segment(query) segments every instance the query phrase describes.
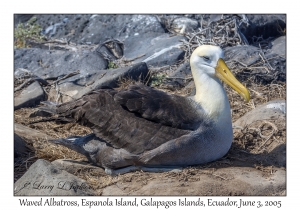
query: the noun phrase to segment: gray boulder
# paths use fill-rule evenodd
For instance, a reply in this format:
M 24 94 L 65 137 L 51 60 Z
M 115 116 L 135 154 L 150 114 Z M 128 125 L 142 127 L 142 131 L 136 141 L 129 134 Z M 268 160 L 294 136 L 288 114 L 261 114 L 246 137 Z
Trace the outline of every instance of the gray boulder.
M 134 65 L 122 68 L 107 70 L 101 70 L 96 73 L 87 74 L 78 79 L 69 78 L 65 80 L 58 85 L 58 88 L 61 94 L 60 102 L 66 102 L 75 99 L 79 98 L 83 95 L 93 90 L 98 89 L 102 87 L 109 87 L 113 88 L 118 86 L 118 82 L 120 78 L 129 78 L 135 80 L 144 80 L 148 73 L 148 69 L 146 63 L 139 63 Z M 56 101 L 58 96 L 56 90 L 52 89 L 49 94 L 48 97 L 49 100 Z
M 15 123 L 14 126 L 14 132 L 19 136 L 22 138 L 24 138 L 32 141 L 33 140 L 38 139 L 42 139 L 46 140 L 53 139 L 53 137 L 49 136 L 46 134 L 37 130 L 33 129 L 23 125 Z
M 42 14 L 40 15 L 36 15 L 37 19 L 37 23 L 41 25 L 44 30 L 45 35 L 55 38 L 65 38 L 78 44 L 98 44 L 112 38 L 116 39 L 121 37 L 138 36 L 142 34 L 155 32 L 158 33 L 163 33 L 165 32 L 160 23 L 154 15 L 117 15 L 105 14 L 83 15 L 79 14 L 75 15 L 48 15 Z
M 76 75 L 75 78 L 79 78 L 81 76 L 97 72 L 98 70 L 107 69 L 107 63 L 98 53 L 94 52 L 87 51 L 87 52 L 82 51 L 76 52 L 57 50 L 48 50 L 33 48 L 31 49 L 16 49 L 14 55 L 14 65 L 15 69 L 21 68 L 26 69 L 30 71 L 34 74 L 44 79 L 55 78 L 75 71 L 80 69 L 80 75 Z
M 101 43 L 111 38 L 124 40 L 128 37 L 138 37 L 145 34 L 152 33 L 160 33 L 160 34 L 165 32 L 157 18 L 153 15 L 94 15 L 90 17 L 89 23 L 85 29 L 82 34 L 83 38 L 80 41 L 83 43 L 94 43 L 96 44 Z
M 26 143 L 25 140 L 15 133 L 14 134 L 14 158 L 16 158 L 26 155 L 31 151 L 33 151 L 33 148 Z
M 138 36 L 136 37 L 132 36 L 127 38 L 124 43 L 124 56 L 126 60 L 133 60 L 133 63 L 145 62 L 149 66 L 153 66 L 158 67 L 175 64 L 177 62 L 183 59 L 185 52 L 179 47 L 183 44 L 179 41 L 186 38 L 182 36 L 173 36 L 171 37 L 167 34 L 165 34 L 158 36 L 156 34 L 152 34 L 152 36 L 148 36 Z
M 269 43 L 269 45 L 271 48 L 267 51 L 265 56 L 268 61 L 269 65 L 272 67 L 274 74 L 275 79 L 281 81 L 286 81 L 286 37 L 284 36 L 282 36 Z
M 234 122 L 234 126 L 239 127 L 244 127 L 253 123 L 257 121 L 268 120 L 281 120 L 285 121 L 286 117 L 286 105 L 285 100 L 273 100 L 259 106 L 247 113 L 243 116 Z
M 48 14 L 36 14 L 37 21 L 35 22 L 38 24 L 43 28 L 43 34 L 49 37 L 55 38 L 59 39 L 64 38 L 72 42 L 78 43 L 77 42 L 81 37 L 82 39 L 82 33 L 86 26 L 88 25 L 90 16 L 92 15 L 75 14 L 77 15 L 67 14 L 58 14 L 54 15 Z
M 254 64 L 260 60 L 261 58 L 259 54 L 260 53 L 262 54 L 261 50 L 259 48 L 252 46 L 248 45 L 242 45 L 244 46 L 240 46 L 228 47 L 224 49 L 224 56 L 225 61 L 237 61 L 245 65 L 245 66 L 249 66 Z
M 15 182 L 14 187 L 14 195 L 17 196 L 89 196 L 94 195 L 92 188 L 83 180 L 65 171 L 60 169 L 49 162 L 45 160 L 40 159 L 35 162 L 21 178 Z
M 279 55 L 284 58 L 286 57 L 286 36 L 282 36 L 278 38 L 271 42 L 270 43 L 270 48 L 269 53 L 271 54 L 275 54 Z
M 37 105 L 42 101 L 45 99 L 45 94 L 43 89 L 37 81 L 34 82 L 23 90 L 20 94 L 14 98 L 14 110 L 26 107 L 33 107 Z
M 264 140 L 260 144 L 260 148 L 264 147 L 267 152 L 263 153 L 259 153 L 251 159 L 255 160 L 255 159 L 265 165 L 269 165 L 279 167 L 286 167 L 286 139 L 281 137 L 282 136 L 281 132 L 285 132 L 286 128 L 286 104 L 285 100 L 274 100 L 266 103 L 257 107 L 240 118 L 233 123 L 234 132 L 238 132 L 242 130 L 246 127 L 252 131 L 260 132 L 258 135 Z M 277 141 L 270 139 L 274 133 L 276 137 L 278 134 Z
M 249 26 L 247 27 L 248 26 L 241 27 L 241 31 L 246 37 L 250 43 L 251 43 L 256 40 L 253 40 L 254 36 L 259 37 L 261 36 L 263 39 L 272 38 L 278 37 L 283 35 L 286 28 L 286 15 L 284 14 L 271 14 L 273 15 L 268 14 L 264 15 L 258 14 L 248 14 L 246 15 L 249 21 Z
M 236 73 L 237 78 L 243 81 L 249 80 L 249 77 L 253 77 L 254 81 L 264 84 L 268 84 L 275 81 L 281 81 L 286 82 L 285 59 L 278 56 L 274 56 L 274 54 L 267 53 L 257 47 L 249 45 L 244 45 L 242 46 L 237 46 L 224 48 L 224 52 L 225 56 L 224 58 L 226 62 L 235 64 L 238 70 Z M 261 68 L 256 68 L 258 65 Z M 255 68 L 250 68 L 254 66 Z
M 24 23 L 28 21 L 32 16 L 33 18 L 33 14 L 15 14 L 14 17 L 14 27 L 18 27 L 16 26 L 20 23 Z
M 172 73 L 167 77 L 165 79 L 162 84 L 164 88 L 171 89 L 169 90 L 174 90 L 179 89 L 185 87 L 190 83 L 192 79 L 188 79 L 186 78 L 191 78 L 192 76 L 190 64 L 189 62 L 186 62 L 181 65 Z

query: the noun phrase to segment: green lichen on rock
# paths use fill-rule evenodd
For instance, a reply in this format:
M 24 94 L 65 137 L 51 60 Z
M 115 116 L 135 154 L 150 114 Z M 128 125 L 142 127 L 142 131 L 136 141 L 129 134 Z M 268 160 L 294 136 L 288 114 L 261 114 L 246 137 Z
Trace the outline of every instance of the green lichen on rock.
M 31 46 L 27 44 L 27 40 L 31 39 L 36 41 L 40 41 L 44 40 L 44 36 L 42 34 L 41 36 L 42 27 L 36 23 L 36 17 L 34 16 L 24 24 L 25 23 L 19 23 L 15 29 L 14 34 L 15 41 L 14 43 L 15 47 L 20 48 L 27 48 Z
M 155 87 L 153 86 L 158 86 L 162 84 L 166 77 L 166 75 L 161 73 L 158 73 L 153 75 L 152 74 L 151 79 L 150 86 Z
M 118 65 L 113 62 L 114 61 L 109 61 L 108 64 L 108 69 L 114 69 L 118 68 Z

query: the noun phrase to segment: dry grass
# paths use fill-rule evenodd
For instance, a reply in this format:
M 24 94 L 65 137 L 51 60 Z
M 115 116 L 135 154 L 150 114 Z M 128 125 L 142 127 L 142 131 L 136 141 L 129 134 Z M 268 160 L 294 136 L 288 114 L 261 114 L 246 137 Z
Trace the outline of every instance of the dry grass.
M 246 113 L 254 109 L 259 105 L 263 104 L 269 101 L 279 99 L 286 100 L 286 84 L 284 83 L 273 84 L 263 85 L 252 82 L 246 82 L 246 86 L 250 92 L 250 95 L 251 99 L 248 103 L 244 103 L 243 98 L 235 91 L 232 88 L 225 84 L 224 86 L 227 93 L 232 111 L 232 118 L 233 122 L 235 121 Z
M 15 176 L 16 180 L 23 175 L 26 171 L 28 166 L 32 164 L 38 159 L 44 159 L 50 161 L 58 159 L 86 160 L 85 156 L 82 155 L 74 151 L 62 146 L 53 144 L 46 139 L 37 138 L 35 139 L 29 139 L 23 138 L 30 145 L 32 145 L 35 151 L 26 157 L 19 158 L 17 162 L 15 162 Z M 81 135 L 86 135 L 92 132 L 90 128 L 85 127 L 78 124 L 72 123 L 58 124 L 54 121 L 48 122 L 42 122 L 31 124 L 30 123 L 41 119 L 43 117 L 35 117 L 29 118 L 30 114 L 34 112 L 37 109 L 25 108 L 14 111 L 14 118 L 16 123 L 28 126 L 28 127 L 41 132 L 48 135 L 50 139 L 64 138 L 70 136 Z

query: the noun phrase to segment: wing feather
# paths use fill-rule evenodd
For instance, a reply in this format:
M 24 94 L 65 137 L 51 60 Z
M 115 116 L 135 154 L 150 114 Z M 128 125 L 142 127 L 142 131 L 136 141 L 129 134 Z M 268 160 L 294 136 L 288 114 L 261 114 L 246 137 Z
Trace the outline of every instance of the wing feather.
M 193 107 L 190 102 L 183 97 L 175 96 L 140 85 L 135 85 L 126 90 L 118 91 L 111 89 L 101 89 L 90 93 L 77 100 L 59 105 L 56 109 L 57 114 L 66 117 L 70 117 L 82 124 L 92 128 L 96 136 L 107 142 L 107 144 L 115 148 L 122 148 L 133 154 L 139 154 L 153 149 L 171 140 L 190 133 L 197 125 L 203 121 L 195 111 L 191 111 Z
M 192 130 L 196 129 L 205 117 L 200 115 L 196 110 L 196 105 L 194 101 L 188 98 L 176 95 L 169 94 L 152 88 L 147 86 L 141 85 L 133 85 L 127 90 L 123 90 L 115 94 L 115 101 L 130 111 L 138 114 L 145 119 L 149 120 L 169 126 L 176 128 L 183 129 Z

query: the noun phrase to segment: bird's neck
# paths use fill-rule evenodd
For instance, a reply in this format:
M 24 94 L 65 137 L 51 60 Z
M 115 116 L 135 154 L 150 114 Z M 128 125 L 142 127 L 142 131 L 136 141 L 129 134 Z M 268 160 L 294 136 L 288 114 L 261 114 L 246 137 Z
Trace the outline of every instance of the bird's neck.
M 200 103 L 201 107 L 204 111 L 209 117 L 218 121 L 223 120 L 225 120 L 231 123 L 231 118 L 230 107 L 228 99 L 225 91 L 219 79 L 208 76 L 207 74 L 195 75 L 195 71 L 193 74 L 196 88 L 196 96 L 195 94 L 194 99 L 199 105 Z

